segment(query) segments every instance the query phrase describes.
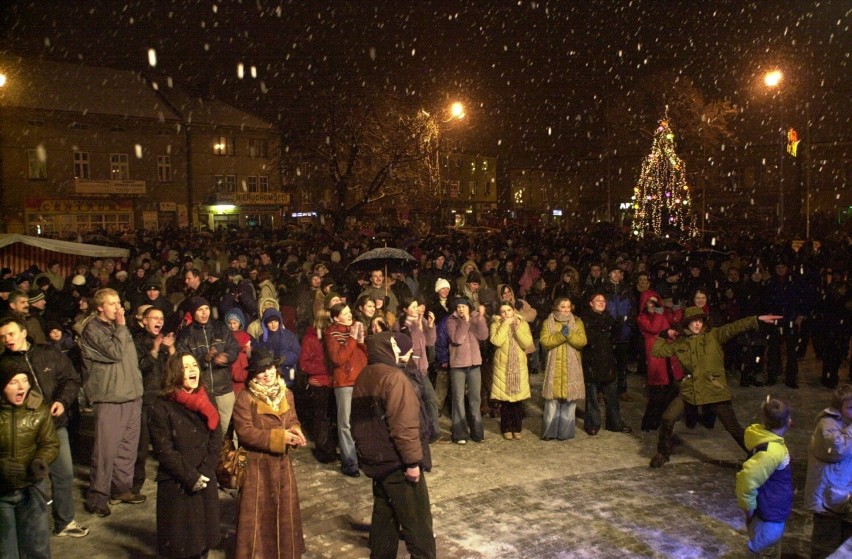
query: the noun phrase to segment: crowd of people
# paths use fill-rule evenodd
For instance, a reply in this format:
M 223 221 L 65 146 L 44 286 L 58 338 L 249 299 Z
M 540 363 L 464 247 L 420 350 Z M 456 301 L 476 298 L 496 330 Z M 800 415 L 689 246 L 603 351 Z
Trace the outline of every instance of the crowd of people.
M 84 538 L 90 530 L 75 519 L 71 486 L 75 415 L 94 413 L 95 427 L 90 484 L 83 508 L 92 515 L 109 516 L 111 507 L 144 503 L 145 464 L 151 449 L 159 463 L 157 511 L 158 553 L 168 557 L 202 557 L 219 543 L 216 467 L 224 438 L 233 438 L 248 454 L 237 519 L 237 557 L 299 557 L 305 550 L 290 450 L 310 445 L 316 461 L 339 464 L 342 475 L 373 477 L 375 502 L 371 540 L 388 557 L 400 531 L 414 557 L 435 556 L 425 475 L 430 470 L 429 445 L 445 439 L 459 445 L 484 441 L 483 417 L 499 418 L 499 431 L 506 441 L 522 439 L 531 375 L 542 375 L 543 421 L 539 436 L 544 442 L 574 439 L 579 419 L 590 437 L 600 432 L 659 431 L 658 451 L 649 465 L 661 468 L 670 458 L 674 423 L 713 425 L 717 417 L 746 453 L 754 450 L 731 405 L 727 376 L 745 387 L 777 384 L 798 388 L 798 362 L 811 341 L 822 366 L 821 384 L 835 390 L 850 349 L 852 297 L 847 288 L 851 241 L 842 236 L 797 248 L 779 239 L 713 238 L 704 246 L 657 239 L 639 241 L 616 231 L 515 230 L 483 237 L 414 234 L 408 230 L 330 232 L 294 230 L 136 233 L 128 259 L 88 258 L 66 275 L 58 263 L 0 272 L 0 335 L 5 345 L 0 361 L 5 388 L 0 421 L 18 421 L 16 407 L 33 412 L 26 448 L 0 434 L 0 513 L 14 520 L 3 534 L 4 546 L 34 557 L 50 556 L 43 478 L 51 478 L 53 534 Z M 620 402 L 630 399 L 626 381 L 631 373 L 643 376 L 648 401 L 642 418 L 622 418 Z M 352 261 L 392 238 L 414 257 L 410 262 L 381 258 Z M 826 417 L 839 417 L 837 456 L 852 453 L 843 395 Z M 175 519 L 192 516 L 206 520 L 189 533 Z M 15 522 L 42 526 L 42 530 L 14 531 Z M 376 424 L 386 424 L 390 439 L 375 436 Z M 440 415 L 450 417 L 450 432 L 441 429 Z M 784 423 L 779 411 L 769 423 Z M 846 476 L 847 505 L 852 474 Z

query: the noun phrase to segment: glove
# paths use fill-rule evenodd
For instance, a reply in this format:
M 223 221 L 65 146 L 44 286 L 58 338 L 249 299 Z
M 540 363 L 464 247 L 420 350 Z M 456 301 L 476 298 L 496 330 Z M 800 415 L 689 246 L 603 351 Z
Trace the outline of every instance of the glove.
M 196 492 L 201 490 L 207 487 L 207 483 L 211 480 L 202 474 L 196 482 L 193 487 L 192 492 Z
M 13 481 L 14 480 L 18 480 L 24 477 L 26 470 L 25 466 L 10 458 L 0 459 L 0 476 L 5 480 Z
M 46 476 L 48 471 L 48 466 L 46 462 L 41 458 L 34 458 L 30 463 L 27 469 L 30 476 L 34 481 L 39 482 L 43 480 Z
M 563 325 L 561 331 L 561 333 L 562 335 L 567 337 L 569 334 L 569 329 L 568 325 Z

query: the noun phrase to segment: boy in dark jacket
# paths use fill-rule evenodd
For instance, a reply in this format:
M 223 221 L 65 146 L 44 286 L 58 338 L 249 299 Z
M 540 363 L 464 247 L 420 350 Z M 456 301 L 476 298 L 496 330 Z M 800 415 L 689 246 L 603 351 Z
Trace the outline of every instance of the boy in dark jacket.
M 370 532 L 371 558 L 396 558 L 400 532 L 403 536 L 409 553 L 414 557 L 436 558 L 436 550 L 429 497 L 424 472 L 431 469 L 427 435 L 421 428 L 420 404 L 414 386 L 398 366 L 400 351 L 392 332 L 381 332 L 367 339 L 368 365 L 360 373 L 355 383 L 352 398 L 352 433 L 358 452 L 360 464 L 366 475 L 373 479 L 374 504 Z
M 736 492 L 738 503 L 745 513 L 749 537 L 747 548 L 748 557 L 780 556 L 775 546 L 781 541 L 786 521 L 791 514 L 793 498 L 792 467 L 790 457 L 783 436 L 792 424 L 790 408 L 784 401 L 769 398 L 763 407 L 763 424 L 752 424 L 745 430 L 745 444 L 750 450 L 750 457 L 743 465 L 736 478 Z
M 44 495 L 37 485 L 47 476 L 49 464 L 55 460 L 59 452 L 59 444 L 48 408 L 39 392 L 31 390 L 31 379 L 29 371 L 22 365 L 20 360 L 4 356 L 0 361 L 0 386 L 4 387 L 0 401 L 0 557 L 14 557 L 51 558 L 48 515 Z

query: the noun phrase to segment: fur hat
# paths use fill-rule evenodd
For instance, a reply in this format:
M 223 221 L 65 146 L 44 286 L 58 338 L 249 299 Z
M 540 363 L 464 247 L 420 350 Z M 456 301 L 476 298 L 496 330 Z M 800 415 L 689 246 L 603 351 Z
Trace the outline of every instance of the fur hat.
M 443 278 L 440 278 L 436 281 L 434 290 L 437 292 L 444 288 L 451 288 L 451 286 L 448 280 Z
M 71 283 L 76 286 L 80 287 L 85 286 L 87 282 L 85 276 L 81 275 L 77 275 L 72 278 Z

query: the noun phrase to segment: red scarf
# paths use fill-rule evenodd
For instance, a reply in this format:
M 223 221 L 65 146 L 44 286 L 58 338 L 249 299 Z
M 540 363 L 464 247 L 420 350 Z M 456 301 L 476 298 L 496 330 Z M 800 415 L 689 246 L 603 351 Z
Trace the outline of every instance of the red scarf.
M 209 431 L 215 430 L 219 424 L 219 415 L 217 410 L 210 400 L 204 387 L 200 385 L 197 391 L 191 393 L 181 389 L 176 390 L 173 394 L 172 398 L 178 403 L 190 410 L 201 414 L 206 418 Z

